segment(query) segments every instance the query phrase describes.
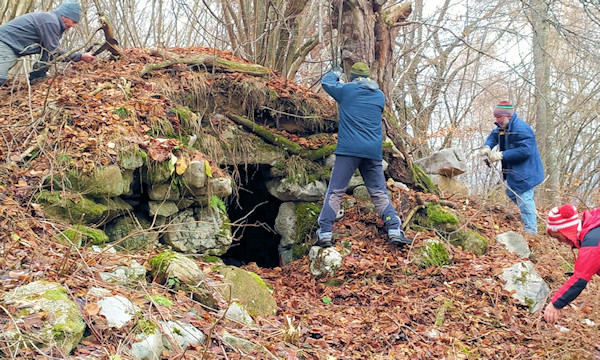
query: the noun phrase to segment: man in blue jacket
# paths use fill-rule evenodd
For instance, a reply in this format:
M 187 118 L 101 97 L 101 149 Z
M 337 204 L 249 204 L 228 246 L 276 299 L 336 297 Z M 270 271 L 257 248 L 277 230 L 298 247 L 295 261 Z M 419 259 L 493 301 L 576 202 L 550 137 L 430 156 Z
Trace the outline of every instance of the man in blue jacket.
M 479 154 L 486 157 L 491 162 L 501 161 L 503 177 L 508 186 L 506 192 L 510 199 L 519 206 L 525 231 L 532 234 L 537 234 L 537 216 L 534 198 L 534 188 L 544 180 L 544 171 L 534 133 L 530 125 L 520 118 L 514 110 L 514 105 L 507 101 L 502 101 L 495 107 L 494 112 L 497 127 L 492 130 Z M 491 151 L 497 144 L 498 150 Z
M 332 246 L 332 237 L 333 223 L 339 210 L 342 198 L 346 191 L 350 179 L 358 167 L 378 214 L 384 221 L 390 242 L 398 245 L 411 244 L 411 240 L 406 238 L 401 228 L 401 222 L 388 196 L 386 186 L 382 163 L 382 113 L 385 106 L 385 96 L 376 83 L 370 79 L 370 69 L 364 62 L 357 62 L 352 66 L 349 83 L 338 82 L 343 70 L 339 67 L 328 73 L 322 79 L 322 88 L 339 103 L 338 142 L 335 153 L 336 157 L 324 203 L 318 221 L 320 227 L 317 232 L 317 246 L 326 247 Z
M 6 82 L 10 68 L 15 64 L 19 57 L 35 54 L 41 54 L 39 61 L 34 65 L 34 69 L 29 75 L 30 80 L 45 77 L 49 67 L 49 63 L 52 59 L 65 53 L 59 46 L 63 33 L 68 29 L 74 27 L 81 19 L 81 7 L 79 3 L 73 1 L 69 1 L 62 4 L 53 12 L 33 12 L 18 17 L 0 26 L 0 86 Z M 69 59 L 76 62 L 82 60 L 88 62 L 95 60 L 95 56 L 90 53 L 73 53 Z

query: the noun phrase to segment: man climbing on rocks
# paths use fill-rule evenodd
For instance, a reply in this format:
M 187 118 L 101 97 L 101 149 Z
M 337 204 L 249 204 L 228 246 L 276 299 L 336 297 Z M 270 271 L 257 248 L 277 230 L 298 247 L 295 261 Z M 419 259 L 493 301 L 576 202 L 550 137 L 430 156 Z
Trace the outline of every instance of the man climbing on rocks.
M 569 204 L 553 208 L 549 213 L 546 223 L 548 235 L 569 246 L 579 249 L 575 261 L 573 274 L 567 281 L 554 295 L 544 311 L 544 317 L 546 321 L 551 323 L 556 321 L 560 318 L 562 309 L 580 295 L 594 274 L 600 275 L 600 208 L 584 212 L 581 221 L 575 207 Z
M 351 69 L 349 83 L 341 83 L 339 79 L 343 69 L 336 67 L 322 78 L 322 88 L 339 103 L 338 141 L 335 153 L 336 157 L 324 203 L 318 219 L 319 226 L 316 245 L 322 247 L 332 247 L 332 236 L 333 224 L 340 207 L 342 197 L 345 193 L 351 177 L 358 167 L 378 214 L 384 221 L 388 234 L 389 241 L 398 245 L 412 244 L 401 229 L 401 222 L 388 196 L 382 162 L 382 115 L 385 104 L 385 97 L 375 81 L 371 80 L 369 67 L 364 62 L 356 62 Z
M 35 54 L 41 54 L 40 58 L 29 75 L 29 81 L 44 78 L 49 68 L 49 64 L 54 58 L 66 53 L 58 47 L 63 34 L 68 29 L 74 27 L 81 19 L 81 7 L 79 3 L 72 1 L 63 2 L 54 12 L 33 12 L 18 17 L 0 26 L 0 86 L 6 82 L 9 71 L 17 61 L 19 57 Z M 75 62 L 79 61 L 92 62 L 96 57 L 90 53 L 74 53 L 68 58 Z
M 519 206 L 525 232 L 537 235 L 537 215 L 534 197 L 534 188 L 544 180 L 544 171 L 534 133 L 530 125 L 520 118 L 514 110 L 514 105 L 507 101 L 502 101 L 495 108 L 493 113 L 497 127 L 492 130 L 479 153 L 488 163 L 501 161 L 503 178 L 508 186 L 506 193 L 510 199 Z M 498 150 L 491 151 L 498 144 Z

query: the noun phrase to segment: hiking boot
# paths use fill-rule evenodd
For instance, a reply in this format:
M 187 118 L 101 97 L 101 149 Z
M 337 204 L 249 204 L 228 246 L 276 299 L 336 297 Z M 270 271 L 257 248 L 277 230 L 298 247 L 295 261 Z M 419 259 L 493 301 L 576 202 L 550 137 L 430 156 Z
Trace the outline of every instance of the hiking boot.
M 388 236 L 390 242 L 395 245 L 401 246 L 408 245 L 412 245 L 413 241 L 405 236 L 404 231 L 400 231 L 398 232 L 389 233 Z
M 318 239 L 314 246 L 317 246 L 323 248 L 327 248 L 332 246 L 333 245 L 332 240 L 331 238 L 326 238 L 322 239 Z

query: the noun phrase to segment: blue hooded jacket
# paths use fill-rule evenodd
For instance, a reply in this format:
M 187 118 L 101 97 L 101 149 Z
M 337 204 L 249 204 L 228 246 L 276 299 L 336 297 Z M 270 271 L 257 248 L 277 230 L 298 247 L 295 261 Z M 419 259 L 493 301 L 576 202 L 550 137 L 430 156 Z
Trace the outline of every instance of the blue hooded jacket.
M 533 188 L 541 183 L 544 179 L 544 171 L 534 133 L 530 125 L 520 118 L 515 112 L 509 121 L 506 131 L 504 131 L 504 136 L 501 136 L 501 129 L 498 124 L 496 128 L 489 135 L 484 144 L 492 148 L 497 145 L 503 154 L 502 165 L 503 175 L 508 185 L 515 193 L 519 195 Z
M 385 106 L 385 96 L 376 83 L 368 78 L 359 77 L 348 83 L 340 83 L 337 75 L 333 72 L 329 72 L 322 78 L 322 88 L 339 103 L 338 143 L 335 154 L 378 160 L 382 160 L 382 113 Z
M 0 26 L 0 40 L 13 49 L 14 53 L 18 56 L 24 56 L 34 54 L 39 54 L 43 49 L 54 56 L 65 54 L 65 51 L 59 48 L 61 38 L 66 28 L 60 16 L 57 12 L 33 12 L 18 17 Z M 81 61 L 81 53 L 74 53 L 69 58 L 74 61 Z

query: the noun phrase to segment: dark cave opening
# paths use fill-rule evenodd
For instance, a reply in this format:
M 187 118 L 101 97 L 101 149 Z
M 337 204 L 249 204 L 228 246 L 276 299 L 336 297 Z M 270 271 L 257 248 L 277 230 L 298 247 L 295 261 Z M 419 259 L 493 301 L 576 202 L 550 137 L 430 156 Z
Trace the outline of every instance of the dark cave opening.
M 226 264 L 241 266 L 254 261 L 259 267 L 271 268 L 279 266 L 279 257 L 278 246 L 280 242 L 280 235 L 274 231 L 275 220 L 282 202 L 270 194 L 267 189 L 266 183 L 269 178 L 268 173 L 271 166 L 265 165 L 249 165 L 236 167 L 240 175 L 238 180 L 239 186 L 238 196 L 232 195 L 228 200 L 228 215 L 232 223 L 241 222 L 241 226 L 233 226 L 232 229 L 235 233 L 236 239 L 229 251 L 222 256 Z M 234 172 L 236 168 L 231 168 L 230 173 Z

